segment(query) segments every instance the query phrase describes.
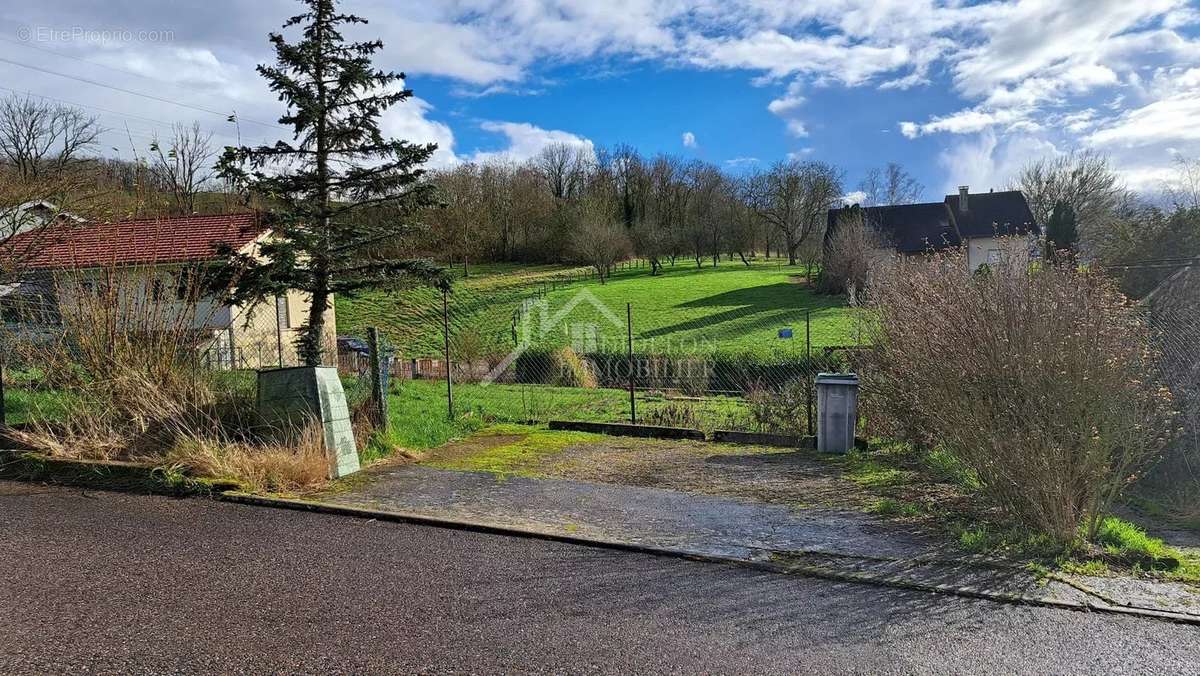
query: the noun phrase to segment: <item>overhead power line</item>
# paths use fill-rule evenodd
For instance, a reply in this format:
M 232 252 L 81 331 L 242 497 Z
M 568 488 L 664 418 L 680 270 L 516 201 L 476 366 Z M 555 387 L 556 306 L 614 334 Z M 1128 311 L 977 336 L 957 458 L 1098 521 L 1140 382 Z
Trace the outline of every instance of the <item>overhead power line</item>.
M 219 116 L 229 118 L 232 113 L 219 111 L 132 90 L 112 85 L 88 78 L 77 76 L 6 58 L 0 57 L 1 62 L 43 73 L 73 80 L 122 93 L 181 107 Z M 287 128 L 275 123 L 264 122 L 248 118 L 239 118 L 239 120 L 268 127 L 272 127 L 286 130 Z
M 32 96 L 43 100 L 50 101 L 69 106 L 82 108 L 97 112 L 103 115 L 109 115 L 126 120 L 148 123 L 154 125 L 162 125 L 163 128 L 153 127 L 152 131 L 156 134 L 167 136 L 178 122 L 167 121 L 114 110 L 98 106 L 16 89 L 0 85 L 0 90 L 7 91 L 20 96 Z M 231 130 L 205 129 L 216 136 L 237 140 L 238 136 Z M 265 145 L 271 145 L 264 137 L 246 137 L 246 140 L 256 140 Z
M 156 84 L 169 86 L 182 91 L 191 91 L 186 87 L 177 83 L 157 78 L 149 75 L 99 62 L 27 42 L 21 41 L 6 37 L 0 36 L 0 42 L 5 42 L 16 46 L 34 50 L 60 58 L 69 59 L 107 70 L 140 78 Z M 234 98 L 219 93 L 215 95 L 233 103 L 238 103 Z

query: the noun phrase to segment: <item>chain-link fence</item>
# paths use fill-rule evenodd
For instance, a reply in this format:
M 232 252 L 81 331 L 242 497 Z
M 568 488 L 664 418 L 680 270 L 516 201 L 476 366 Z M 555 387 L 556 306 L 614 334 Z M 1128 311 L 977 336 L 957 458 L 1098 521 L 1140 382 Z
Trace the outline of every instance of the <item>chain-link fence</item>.
M 786 316 L 767 338 L 754 343 L 737 342 L 750 323 L 763 321 L 753 308 L 724 310 L 718 319 L 698 318 L 667 327 L 653 321 L 643 328 L 638 318 L 649 319 L 656 310 L 627 303 L 602 302 L 593 292 L 590 279 L 576 277 L 540 283 L 518 303 L 509 305 L 510 316 L 504 321 L 482 321 L 478 296 L 456 293 L 429 296 L 421 320 L 439 324 L 438 346 L 427 340 L 423 352 L 395 355 L 389 369 L 402 396 L 443 400 L 439 415 L 478 418 L 485 421 L 526 423 L 556 420 L 635 423 L 716 431 L 722 429 L 794 435 L 812 434 L 815 429 L 815 377 L 818 372 L 841 370 L 851 348 L 813 345 L 813 315 L 802 310 Z M 366 340 L 357 336 L 342 338 L 339 362 L 347 372 L 365 361 Z
M 157 279 L 135 274 L 70 274 L 26 280 L 0 288 L 0 339 L 3 349 L 0 383 L 5 399 L 3 424 L 51 423 L 87 409 L 94 393 L 113 387 L 115 381 L 151 378 L 179 380 L 178 392 L 203 390 L 202 384 L 219 390 L 223 398 L 243 400 L 252 409 L 255 396 L 255 374 L 258 370 L 301 366 L 295 343 L 308 307 L 297 294 L 239 307 L 222 306 L 188 290 L 163 289 Z M 371 395 L 365 368 L 346 369 L 343 382 L 353 409 Z M 334 325 L 329 323 L 321 363 L 337 366 L 338 352 Z
M 1176 412 L 1175 433 L 1159 464 L 1151 473 L 1149 480 L 1159 497 L 1168 500 L 1173 506 L 1193 515 L 1200 515 L 1200 270 L 1195 265 L 1179 268 L 1142 301 L 1157 340 L 1156 349 L 1162 365 L 1161 374 L 1164 383 L 1171 393 L 1173 407 Z

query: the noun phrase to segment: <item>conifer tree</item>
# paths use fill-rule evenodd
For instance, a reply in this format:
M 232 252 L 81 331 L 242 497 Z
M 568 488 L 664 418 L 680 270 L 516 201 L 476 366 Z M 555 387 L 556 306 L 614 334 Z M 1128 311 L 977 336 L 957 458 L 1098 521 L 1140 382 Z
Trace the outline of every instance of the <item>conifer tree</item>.
M 1075 211 L 1067 202 L 1059 202 L 1055 206 L 1046 225 L 1047 253 L 1047 258 L 1051 258 L 1055 250 L 1074 251 L 1078 238 L 1078 234 Z
M 397 259 L 383 252 L 396 251 L 397 240 L 407 234 L 416 211 L 437 203 L 434 186 L 423 180 L 423 166 L 436 150 L 436 145 L 383 138 L 378 119 L 387 109 L 413 96 L 404 86 L 405 74 L 375 69 L 371 57 L 382 47 L 382 41 L 350 42 L 342 34 L 343 27 L 368 23 L 363 18 L 337 12 L 336 0 L 301 0 L 307 11 L 285 21 L 284 30 L 300 27 L 300 39 L 291 43 L 280 33 L 269 34 L 276 53 L 276 64 L 256 68 L 288 109 L 278 122 L 291 129 L 292 138 L 267 146 L 226 148 L 217 168 L 223 177 L 264 198 L 271 208 L 266 220 L 274 235 L 261 245 L 257 257 L 225 251 L 225 262 L 212 276 L 215 286 L 232 284 L 231 302 L 259 302 L 296 288 L 311 296 L 311 306 L 296 345 L 304 366 L 320 365 L 325 316 L 333 294 L 353 295 L 356 291 L 393 285 L 407 277 L 446 288 L 449 280 L 444 270 L 423 261 Z

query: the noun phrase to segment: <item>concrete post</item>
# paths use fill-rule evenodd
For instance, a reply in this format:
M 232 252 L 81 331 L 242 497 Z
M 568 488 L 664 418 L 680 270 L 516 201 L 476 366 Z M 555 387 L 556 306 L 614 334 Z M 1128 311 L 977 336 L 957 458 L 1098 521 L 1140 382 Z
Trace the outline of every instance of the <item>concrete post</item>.
M 258 372 L 257 395 L 259 413 L 268 429 L 282 441 L 292 441 L 309 425 L 320 425 L 329 466 L 329 478 L 337 478 L 359 471 L 359 461 L 347 403 L 336 367 L 321 366 L 274 369 Z

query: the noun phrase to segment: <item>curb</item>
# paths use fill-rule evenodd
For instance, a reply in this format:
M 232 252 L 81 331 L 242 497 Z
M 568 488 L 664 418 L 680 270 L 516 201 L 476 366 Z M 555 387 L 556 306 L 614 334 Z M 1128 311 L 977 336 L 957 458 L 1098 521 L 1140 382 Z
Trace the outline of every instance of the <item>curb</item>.
M 1081 603 L 1061 600 L 1033 598 L 902 579 L 892 576 L 850 572 L 826 567 L 793 563 L 788 564 L 766 561 L 757 561 L 700 553 L 660 546 L 647 545 L 485 523 L 404 512 L 393 512 L 343 506 L 314 501 L 263 496 L 226 490 L 212 495 L 217 500 L 246 505 L 426 526 L 479 533 L 517 537 L 618 551 L 729 565 L 776 573 L 792 574 L 827 580 L 985 600 L 1008 604 L 1050 608 L 1083 612 L 1096 612 L 1153 619 L 1200 627 L 1200 617 L 1172 612 L 1100 603 Z M 794 551 L 787 554 L 829 555 L 824 552 Z M 1101 598 L 1083 588 L 1084 593 Z
M 121 461 L 86 460 L 55 457 L 36 452 L 23 450 L 0 450 L 0 479 L 120 491 L 175 496 L 198 495 L 211 495 L 237 487 L 234 483 L 192 478 L 183 473 L 143 464 Z

